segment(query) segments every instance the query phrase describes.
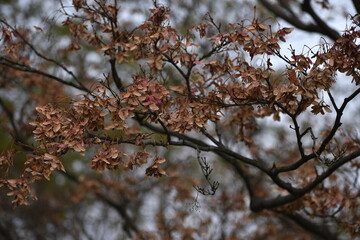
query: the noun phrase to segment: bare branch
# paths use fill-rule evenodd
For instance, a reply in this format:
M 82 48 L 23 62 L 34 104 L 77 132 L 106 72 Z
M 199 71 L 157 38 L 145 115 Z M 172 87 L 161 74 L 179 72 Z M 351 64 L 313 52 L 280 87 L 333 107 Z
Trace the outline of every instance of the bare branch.
M 25 72 L 28 72 L 38 74 L 54 80 L 62 84 L 73 87 L 79 90 L 89 92 L 89 90 L 82 85 L 77 85 L 71 82 L 66 81 L 60 78 L 42 71 L 35 69 L 27 65 L 16 62 L 7 58 L 3 57 L 0 56 L 0 64 L 7 67 Z
M 94 193 L 94 195 L 100 200 L 117 211 L 122 218 L 123 218 L 125 222 L 124 223 L 123 228 L 129 237 L 133 237 L 133 233 L 139 233 L 139 229 L 138 228 L 127 212 L 126 208 L 120 204 L 111 199 L 107 196 L 99 192 Z M 81 183 L 79 179 L 75 176 L 71 174 L 68 172 L 59 171 L 57 172 L 61 174 L 64 176 L 68 179 L 78 184 L 80 184 Z
M 286 7 L 284 7 L 280 4 L 276 4 L 272 3 L 268 0 L 259 0 L 266 8 L 277 16 L 283 19 L 291 24 L 296 27 L 305 31 L 318 33 L 326 35 L 334 41 L 340 37 L 339 33 L 332 29 L 320 18 L 316 14 L 311 7 L 308 6 L 307 1 L 304 1 L 305 5 L 303 10 L 308 12 L 313 18 L 316 24 L 302 22 L 300 17 L 296 15 Z
M 195 185 L 193 186 L 196 190 L 197 191 L 203 195 L 215 195 L 216 192 L 219 186 L 219 182 L 217 181 L 212 181 L 210 177 L 211 174 L 213 170 L 210 165 L 207 161 L 205 157 L 201 157 L 200 155 L 200 151 L 198 149 L 197 154 L 197 159 L 200 166 L 202 172 L 206 180 L 210 187 L 210 189 L 206 189 L 202 187 Z
M 352 2 L 358 14 L 360 14 L 360 1 L 356 0 L 352 0 Z
M 13 130 L 13 137 L 17 140 L 21 140 L 22 138 L 22 136 L 21 136 L 17 126 L 15 122 L 14 115 L 12 111 L 7 107 L 4 101 L 0 98 L 0 105 L 2 109 L 3 109 L 7 116 L 10 122 L 11 126 Z
M 306 12 L 310 14 L 314 20 L 321 31 L 320 33 L 322 33 L 326 35 L 332 39 L 334 41 L 336 41 L 340 36 L 340 34 L 335 30 L 329 27 L 316 13 L 312 7 L 310 1 L 312 0 L 304 0 L 302 5 L 302 9 Z
M 333 233 L 329 228 L 324 225 L 316 224 L 316 223 L 305 218 L 299 214 L 295 213 L 294 214 L 290 213 L 287 213 L 279 211 L 274 212 L 279 213 L 292 220 L 302 227 L 307 231 L 311 232 L 322 239 L 327 240 L 334 240 L 338 239 L 338 238 L 337 234 Z
M 111 66 L 111 70 L 113 79 L 116 85 L 116 86 L 120 92 L 124 90 L 124 89 L 121 78 L 119 76 L 116 69 L 116 59 L 110 59 L 109 61 Z

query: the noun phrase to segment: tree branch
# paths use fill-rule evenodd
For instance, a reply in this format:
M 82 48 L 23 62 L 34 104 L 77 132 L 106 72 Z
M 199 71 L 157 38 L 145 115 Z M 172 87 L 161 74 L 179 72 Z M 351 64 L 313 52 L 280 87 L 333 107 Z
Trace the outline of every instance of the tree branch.
M 89 90 L 82 85 L 77 85 L 71 82 L 66 81 L 60 78 L 50 74 L 33 68 L 27 65 L 16 62 L 7 58 L 3 57 L 0 56 L 0 64 L 7 67 L 21 71 L 25 72 L 29 72 L 41 75 L 54 80 L 62 84 L 73 87 L 77 89 L 82 91 L 89 92 Z
M 358 95 L 360 94 L 360 88 L 359 88 L 353 92 L 350 96 L 344 99 L 343 103 L 339 109 L 337 111 L 337 115 L 332 129 L 325 139 L 323 141 L 321 145 L 317 151 L 317 155 L 320 155 L 325 149 L 327 145 L 331 140 L 335 134 L 338 128 L 342 125 L 341 120 L 341 118 L 346 107 L 348 103 Z
M 339 37 L 340 39 L 340 34 L 335 30 L 331 28 L 319 17 L 311 6 L 310 0 L 304 0 L 302 6 L 302 10 L 310 14 L 310 15 L 316 23 L 319 28 L 321 29 L 321 33 L 322 33 L 329 37 L 334 41 L 336 41 Z
M 0 105 L 6 114 L 10 122 L 11 126 L 13 130 L 14 135 L 12 136 L 17 140 L 21 140 L 22 138 L 19 131 L 17 127 L 13 116 L 13 112 L 7 107 L 1 98 L 0 99 Z
M 28 41 L 26 39 L 21 33 L 17 31 L 17 29 L 13 27 L 5 21 L 1 19 L 0 18 L 0 22 L 7 26 L 8 27 L 16 33 L 27 46 L 29 46 L 32 51 L 39 57 L 49 62 L 53 63 L 58 66 L 71 76 L 79 85 L 78 89 L 81 90 L 89 92 L 86 88 L 75 75 L 74 73 L 65 66 L 59 62 L 53 59 L 47 57 L 42 54 Z M 74 83 L 73 86 L 75 86 Z
M 317 176 L 315 180 L 306 186 L 302 188 L 293 188 L 292 193 L 288 195 L 284 196 L 279 196 L 275 198 L 256 198 L 252 199 L 250 206 L 253 211 L 260 211 L 264 209 L 272 209 L 294 201 L 298 199 L 308 193 L 321 183 L 340 167 L 349 162 L 360 156 L 360 149 L 355 151 L 348 155 L 341 158 L 332 165 L 325 171 L 321 174 Z
M 183 140 L 182 142 L 176 142 L 172 141 L 168 144 L 173 145 L 182 146 L 186 146 L 190 147 L 194 149 L 199 149 L 203 151 L 211 151 L 217 154 L 222 153 L 228 155 L 245 163 L 256 167 L 265 172 L 269 172 L 269 168 L 262 161 L 249 158 L 246 157 L 231 150 L 224 147 L 221 147 L 211 146 L 200 140 L 186 135 L 171 131 L 168 130 L 168 134 Z M 148 123 L 142 122 L 140 122 L 140 124 L 155 132 L 163 134 L 167 134 L 163 129 Z
M 167 62 L 171 63 L 170 64 L 176 68 L 176 69 L 185 80 L 187 88 L 189 98 L 193 97 L 192 96 L 192 93 L 190 83 L 190 78 L 189 80 L 191 73 L 192 69 L 194 65 L 192 65 L 188 70 L 186 74 L 174 61 L 169 55 L 165 54 L 164 55 L 164 56 Z
M 324 29 L 322 27 L 319 23 L 320 21 L 323 22 L 320 18 L 316 20 L 315 19 L 313 20 L 317 23 L 315 24 L 302 22 L 300 16 L 294 15 L 294 13 L 293 12 L 288 10 L 287 12 L 283 11 L 284 9 L 286 10 L 287 8 L 282 7 L 281 4 L 275 4 L 271 3 L 267 0 L 259 0 L 268 10 L 289 23 L 296 27 L 305 31 L 318 33 L 323 34 L 327 36 L 333 40 L 337 40 L 340 35 L 334 30 L 328 27 Z
M 123 227 L 128 236 L 131 237 L 133 236 L 133 232 L 138 234 L 140 232 L 137 226 L 136 226 L 124 207 L 111 199 L 105 195 L 100 193 L 94 193 L 96 197 L 102 201 L 106 204 L 115 209 L 124 220 L 125 222 Z M 60 171 L 56 171 L 66 177 L 68 179 L 78 184 L 80 184 L 81 183 L 79 179 L 75 176 L 67 172 Z
M 294 214 L 282 212 L 280 211 L 273 211 L 280 214 L 292 220 L 304 229 L 314 234 L 322 239 L 327 240 L 337 240 L 338 238 L 337 234 L 336 234 L 332 232 L 324 225 L 317 224 L 305 218 L 299 214 L 295 213 Z
M 354 6 L 358 14 L 360 14 L 360 1 L 358 0 L 352 0 Z
M 291 171 L 296 169 L 305 163 L 312 159 L 318 157 L 316 156 L 320 156 L 325 149 L 327 145 L 331 140 L 341 125 L 341 119 L 344 111 L 348 103 L 360 94 L 360 88 L 359 88 L 353 92 L 349 97 L 345 98 L 340 108 L 335 108 L 337 114 L 332 128 L 328 135 L 325 137 L 320 146 L 317 150 L 312 153 L 308 155 L 305 155 L 300 159 L 294 163 L 284 166 L 277 168 L 275 168 L 272 170 L 274 174 L 277 174 L 283 172 Z
M 112 76 L 116 86 L 121 93 L 124 89 L 121 78 L 119 76 L 116 69 L 116 60 L 117 59 L 113 58 L 109 60 L 111 66 L 111 70 Z

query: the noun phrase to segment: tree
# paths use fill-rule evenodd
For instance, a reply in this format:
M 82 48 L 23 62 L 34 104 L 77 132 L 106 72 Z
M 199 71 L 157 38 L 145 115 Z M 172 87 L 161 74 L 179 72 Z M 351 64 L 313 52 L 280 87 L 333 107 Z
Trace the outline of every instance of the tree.
M 2 136 L 7 143 L 0 157 L 2 172 L 1 186 L 12 199 L 12 204 L 22 209 L 12 218 L 13 210 L 6 209 L 5 219 L 0 225 L 0 234 L 7 239 L 60 237 L 97 239 L 111 236 L 144 239 L 226 239 L 291 238 L 295 237 L 333 239 L 359 237 L 358 177 L 360 152 L 357 131 L 343 124 L 359 93 L 359 23 L 356 17 L 339 38 L 332 31 L 320 32 L 335 40 L 333 44 L 323 44 L 300 53 L 290 48 L 289 56 L 281 52 L 281 44 L 293 29 L 270 26 L 254 17 L 251 21 L 224 25 L 218 24 L 210 14 L 183 34 L 171 26 L 171 9 L 155 2 L 145 21 L 136 26 L 123 24 L 121 17 L 124 13 L 116 1 L 88 1 L 76 0 L 71 8 L 62 3 L 63 27 L 59 31 L 69 38 L 66 47 L 42 42 L 42 47 L 34 43 L 39 36 L 43 41 L 46 31 L 36 25 L 34 34 L 31 29 L 16 27 L 1 19 L 2 30 L 0 63 L 3 73 L 0 82 L 4 95 L 0 100 L 3 117 L 1 127 L 9 133 Z M 32 229 L 34 222 L 22 218 L 27 214 L 33 216 L 40 210 L 46 212 L 46 218 L 37 219 L 43 227 L 29 231 L 16 228 Z M 336 90 L 342 82 L 349 83 L 345 97 Z M 108 224 L 103 233 L 91 227 L 105 220 Z M 13 103 L 4 91 L 23 93 Z M 280 61 L 286 69 L 276 70 L 272 64 Z M 45 179 L 55 181 L 47 192 Z M 113 223 L 121 223 L 121 228 L 110 228 Z M 311 2 L 303 1 L 304 8 Z M 257 225 L 263 227 L 252 230 Z

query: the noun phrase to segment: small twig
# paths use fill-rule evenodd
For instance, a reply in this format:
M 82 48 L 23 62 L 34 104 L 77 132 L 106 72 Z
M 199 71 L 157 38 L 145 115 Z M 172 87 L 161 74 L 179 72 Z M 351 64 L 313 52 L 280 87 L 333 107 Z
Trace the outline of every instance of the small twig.
M 201 170 L 206 180 L 210 187 L 209 189 L 206 189 L 202 187 L 195 185 L 193 186 L 196 190 L 197 191 L 203 195 L 215 195 L 216 192 L 219 186 L 219 182 L 217 181 L 212 181 L 210 177 L 210 173 L 211 174 L 213 170 L 209 164 L 206 160 L 206 158 L 200 156 L 200 150 L 198 150 L 197 153 L 197 159 L 201 168 Z

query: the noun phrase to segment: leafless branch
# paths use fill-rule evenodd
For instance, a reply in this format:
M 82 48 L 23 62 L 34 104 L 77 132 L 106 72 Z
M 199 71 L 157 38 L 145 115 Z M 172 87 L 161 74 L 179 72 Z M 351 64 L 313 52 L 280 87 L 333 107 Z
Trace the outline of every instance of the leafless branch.
M 318 33 L 323 34 L 335 41 L 340 37 L 340 34 L 331 28 L 315 13 L 313 9 L 310 5 L 310 0 L 305 0 L 303 4 L 303 10 L 309 13 L 312 17 L 315 23 L 306 23 L 301 20 L 302 18 L 294 13 L 289 7 L 285 7 L 280 3 L 273 3 L 268 0 L 259 0 L 268 10 L 291 24 L 296 27 L 305 31 Z
M 332 232 L 327 226 L 314 223 L 314 222 L 307 219 L 299 214 L 295 213 L 287 213 L 279 211 L 274 212 L 279 213 L 288 218 L 292 220 L 305 229 L 305 230 L 310 232 L 324 240 L 334 240 L 338 239 L 338 235 Z
M 62 84 L 73 87 L 79 90 L 89 92 L 89 90 L 82 85 L 77 85 L 71 82 L 66 81 L 56 76 L 39 70 L 31 67 L 27 65 L 17 62 L 14 61 L 10 59 L 0 56 L 0 65 L 6 66 L 7 67 L 25 72 L 28 72 L 38 74 L 54 80 Z

